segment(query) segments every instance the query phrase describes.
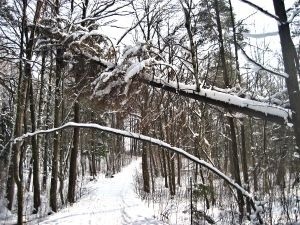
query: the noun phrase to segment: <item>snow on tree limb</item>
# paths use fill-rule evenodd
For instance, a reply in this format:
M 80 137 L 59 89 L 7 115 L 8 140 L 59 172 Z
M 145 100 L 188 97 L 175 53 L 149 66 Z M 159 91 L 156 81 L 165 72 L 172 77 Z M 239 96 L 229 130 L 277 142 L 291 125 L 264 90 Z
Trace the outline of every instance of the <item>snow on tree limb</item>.
M 168 67 L 173 70 L 177 70 L 174 66 L 160 61 L 155 60 L 155 58 L 150 58 L 134 63 L 122 69 L 126 71 L 120 72 L 120 67 L 116 68 L 115 72 L 110 70 L 109 74 L 104 73 L 92 84 L 95 86 L 94 93 L 94 97 L 102 98 L 102 95 L 109 95 L 111 91 L 116 85 L 125 84 L 131 81 L 134 77 L 138 76 L 142 81 L 152 86 L 190 98 L 232 110 L 252 116 L 278 123 L 285 124 L 291 121 L 292 114 L 290 109 L 284 108 L 277 105 L 250 99 L 238 96 L 238 94 L 233 92 L 229 89 L 213 88 L 209 88 L 201 87 L 198 92 L 195 85 L 187 85 L 183 83 L 171 80 L 154 75 L 150 75 L 146 70 L 157 65 Z M 108 83 L 105 89 L 101 89 L 97 90 L 100 84 L 105 84 L 104 80 L 108 81 L 107 76 L 112 77 L 117 77 L 118 80 L 113 82 L 106 82 Z M 139 52 L 136 48 L 134 51 Z
M 81 123 L 69 122 L 59 127 L 46 130 L 40 130 L 30 133 L 30 132 L 18 137 L 13 140 L 14 144 L 18 142 L 22 141 L 27 138 L 38 135 L 51 133 L 59 131 L 64 129 L 77 127 L 82 128 L 87 128 L 99 130 L 113 134 L 120 135 L 124 137 L 131 138 L 138 140 L 144 141 L 158 146 L 179 154 L 194 162 L 203 166 L 217 175 L 222 179 L 226 181 L 229 185 L 242 192 L 244 196 L 250 199 L 253 199 L 253 195 L 236 183 L 229 177 L 212 165 L 212 164 L 198 158 L 191 154 L 190 154 L 181 148 L 175 147 L 161 140 L 144 135 L 137 133 L 127 131 L 99 125 L 94 123 Z
M 147 77 L 143 80 L 153 86 L 187 97 L 225 108 L 231 109 L 237 112 L 243 113 L 247 115 L 256 117 L 268 120 L 273 122 L 280 123 L 284 124 L 291 121 L 291 110 L 275 105 L 267 103 L 249 99 L 240 97 L 234 94 L 217 91 L 212 89 L 205 88 L 201 88 L 198 93 L 195 86 L 187 85 L 178 82 L 168 81 L 165 79 L 157 77 Z

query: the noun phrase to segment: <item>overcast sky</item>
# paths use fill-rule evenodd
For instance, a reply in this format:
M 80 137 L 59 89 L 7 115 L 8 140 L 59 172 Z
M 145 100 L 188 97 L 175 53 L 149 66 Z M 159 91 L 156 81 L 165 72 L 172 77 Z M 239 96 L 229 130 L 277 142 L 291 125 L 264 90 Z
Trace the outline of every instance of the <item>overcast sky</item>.
M 245 22 L 251 26 L 247 27 L 250 28 L 252 33 L 253 32 L 269 32 L 278 31 L 277 24 L 277 22 L 273 19 L 267 16 L 259 11 L 244 3 L 239 0 L 232 0 L 232 2 L 237 19 L 246 19 Z M 275 15 L 273 4 L 273 0 L 251 0 L 251 2 L 261 7 L 271 13 Z M 286 9 L 290 8 L 295 0 L 285 0 L 285 3 Z M 252 16 L 249 16 L 254 13 L 256 13 Z M 253 24 L 253 26 L 250 25 Z
M 261 12 L 244 3 L 239 0 L 232 0 L 233 5 L 237 20 L 246 19 L 243 24 L 248 24 L 247 29 L 249 29 L 250 33 L 255 34 L 267 33 L 272 32 L 278 32 L 277 22 L 273 19 L 267 16 Z M 279 35 L 278 35 L 258 39 L 254 38 L 249 38 L 247 42 L 253 44 L 254 46 L 258 45 L 258 47 L 263 48 L 266 44 L 272 52 L 268 52 L 268 56 L 266 53 L 265 63 L 270 64 L 278 64 L 278 61 L 273 57 L 278 57 L 281 53 L 281 49 Z M 273 0 L 251 0 L 251 2 L 261 7 L 271 13 L 275 15 L 273 4 Z M 285 0 L 286 9 L 290 8 L 296 0 Z M 251 55 L 251 51 L 248 49 L 245 50 Z M 251 14 L 256 13 L 253 15 Z

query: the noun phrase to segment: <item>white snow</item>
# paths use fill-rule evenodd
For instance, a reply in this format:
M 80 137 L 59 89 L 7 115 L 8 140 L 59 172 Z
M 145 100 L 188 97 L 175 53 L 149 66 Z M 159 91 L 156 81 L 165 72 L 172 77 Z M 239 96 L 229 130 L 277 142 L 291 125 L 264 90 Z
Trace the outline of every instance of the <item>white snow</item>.
M 88 192 L 86 196 L 82 197 L 79 201 L 55 214 L 52 215 L 40 221 L 33 221 L 29 224 L 53 225 L 57 224 L 62 225 L 113 225 L 128 224 L 137 225 L 150 224 L 155 225 L 164 224 L 163 222 L 156 220 L 153 216 L 153 211 L 144 204 L 138 197 L 134 191 L 134 176 L 136 171 L 139 167 L 141 160 L 136 160 L 126 167 L 119 173 L 114 176 L 114 178 L 105 178 L 104 176 L 100 177 L 97 181 L 89 183 L 87 187 Z
M 300 154 L 298 152 L 294 152 L 293 156 L 296 158 L 300 158 Z
M 4 221 L 8 218 L 12 216 L 11 212 L 5 207 L 7 205 L 7 201 L 5 199 L 1 198 L 0 201 L 0 222 L 3 221 Z M 0 224 L 2 224 L 1 222 Z
M 125 47 L 123 55 L 122 54 L 123 59 L 125 59 L 130 55 L 137 55 L 139 51 L 140 51 L 142 47 L 142 43 L 138 42 L 136 46 L 127 46 Z
M 86 39 L 91 36 L 99 36 L 104 37 L 103 33 L 99 30 L 92 30 L 92 31 L 84 33 L 81 37 L 79 41 L 79 43 L 80 43 Z

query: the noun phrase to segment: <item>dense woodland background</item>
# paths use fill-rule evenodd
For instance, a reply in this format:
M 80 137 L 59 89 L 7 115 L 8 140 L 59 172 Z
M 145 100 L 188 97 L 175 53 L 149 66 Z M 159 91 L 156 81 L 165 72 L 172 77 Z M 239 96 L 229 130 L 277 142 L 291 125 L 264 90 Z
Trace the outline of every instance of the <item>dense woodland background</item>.
M 251 219 L 253 223 L 280 224 L 295 223 L 300 220 L 299 163 L 300 124 L 299 65 L 299 0 L 289 9 L 285 9 L 282 1 L 274 1 L 276 16 L 265 11 L 265 16 L 274 17 L 274 23 L 279 23 L 281 41 L 277 45 L 278 51 L 271 48 L 266 41 L 264 45 L 259 42 L 255 46 L 247 37 L 248 29 L 244 21 L 237 21 L 230 0 L 181 0 L 177 1 L 119 0 L 36 0 L 0 0 L 0 207 L 6 207 L 18 215 L 18 224 L 23 224 L 24 197 L 32 200 L 32 214 L 38 213 L 41 206 L 41 200 L 50 207 L 49 212 L 56 212 L 65 205 L 76 201 L 79 195 L 80 181 L 87 176 L 94 178 L 100 173 L 115 174 L 133 157 L 142 156 L 142 172 L 137 177 L 137 193 L 143 198 L 154 202 L 161 193 L 167 198 L 174 198 L 189 188 L 189 178 L 192 177 L 195 199 L 205 210 L 212 207 L 227 209 L 229 221 L 241 224 Z M 81 123 L 95 123 L 105 126 L 142 134 L 162 140 L 212 164 L 253 195 L 252 199 L 245 197 L 242 191 L 233 187 L 203 166 L 187 160 L 179 154 L 151 144 L 94 129 L 76 127 L 25 138 L 21 141 L 12 141 L 26 133 L 58 127 L 70 121 Z M 270 107 L 270 115 L 232 106 L 230 102 L 222 102 L 197 97 L 197 91 L 204 89 L 212 90 L 241 99 L 250 99 Z M 196 87 L 189 97 L 181 93 L 179 83 Z M 272 108 L 292 111 L 288 117 L 272 116 Z M 154 77 L 161 77 L 165 81 L 175 83 L 175 89 L 155 82 Z M 285 11 L 291 20 L 287 21 Z

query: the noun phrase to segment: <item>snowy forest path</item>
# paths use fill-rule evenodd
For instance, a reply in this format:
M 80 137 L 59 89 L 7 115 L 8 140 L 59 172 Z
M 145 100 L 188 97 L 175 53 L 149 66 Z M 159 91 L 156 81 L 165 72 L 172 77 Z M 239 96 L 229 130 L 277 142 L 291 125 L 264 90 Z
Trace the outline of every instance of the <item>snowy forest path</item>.
M 39 222 L 35 221 L 34 224 L 49 225 L 119 225 L 123 225 L 127 224 L 134 225 L 160 225 L 164 223 L 155 219 L 152 214 L 150 209 L 146 207 L 144 203 L 139 199 L 134 191 L 134 175 L 140 164 L 141 160 L 136 160 L 126 167 L 119 173 L 114 175 L 114 178 L 106 178 L 100 179 L 87 185 L 87 189 L 88 193 L 71 206 L 64 209 L 59 212 L 48 217 Z

